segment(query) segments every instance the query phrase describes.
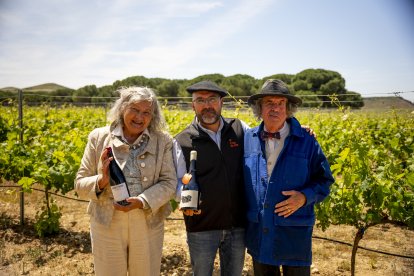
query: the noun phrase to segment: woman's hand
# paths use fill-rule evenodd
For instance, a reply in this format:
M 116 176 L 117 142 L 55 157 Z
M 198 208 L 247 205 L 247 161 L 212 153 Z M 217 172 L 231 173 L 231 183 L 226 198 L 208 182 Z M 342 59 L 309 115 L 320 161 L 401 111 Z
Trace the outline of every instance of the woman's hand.
M 102 152 L 100 159 L 101 159 L 102 165 L 102 175 L 101 173 L 98 177 L 98 186 L 100 190 L 104 189 L 105 187 L 109 185 L 109 177 L 110 179 L 109 172 L 109 165 L 113 157 L 108 158 L 108 149 L 104 149 Z
M 134 209 L 143 209 L 144 206 L 142 200 L 141 200 L 137 197 L 130 197 L 125 200 L 130 203 L 129 205 L 125 206 L 119 204 L 115 202 L 113 203 L 114 209 L 121 211 L 126 212 L 130 211 Z

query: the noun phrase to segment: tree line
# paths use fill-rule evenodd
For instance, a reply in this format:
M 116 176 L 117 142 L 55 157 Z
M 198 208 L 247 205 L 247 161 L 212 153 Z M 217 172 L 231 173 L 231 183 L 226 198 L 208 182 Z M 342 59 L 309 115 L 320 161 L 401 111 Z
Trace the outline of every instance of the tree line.
M 307 69 L 295 74 L 277 74 L 258 79 L 245 74 L 238 74 L 227 77 L 221 74 L 205 74 L 192 79 L 147 78 L 143 76 L 134 76 L 121 80 L 117 80 L 113 84 L 100 87 L 93 85 L 88 85 L 75 90 L 67 88 L 61 88 L 54 91 L 48 92 L 32 90 L 28 91 L 23 90 L 25 93 L 25 101 L 29 103 L 34 102 L 43 103 L 48 102 L 89 104 L 105 103 L 113 101 L 112 97 L 117 97 L 117 89 L 126 86 L 145 86 L 153 88 L 160 97 L 188 97 L 189 95 L 185 90 L 189 85 L 202 80 L 210 80 L 215 82 L 227 90 L 233 96 L 249 96 L 256 93 L 267 79 L 280 79 L 286 83 L 294 94 L 300 97 L 303 101 L 303 107 L 334 107 L 333 98 L 340 102 L 342 106 L 348 106 L 354 108 L 359 108 L 363 106 L 363 101 L 361 96 L 358 92 L 348 91 L 345 87 L 345 80 L 340 73 L 334 71 L 322 69 Z M 0 90 L 0 98 L 15 97 L 16 92 Z

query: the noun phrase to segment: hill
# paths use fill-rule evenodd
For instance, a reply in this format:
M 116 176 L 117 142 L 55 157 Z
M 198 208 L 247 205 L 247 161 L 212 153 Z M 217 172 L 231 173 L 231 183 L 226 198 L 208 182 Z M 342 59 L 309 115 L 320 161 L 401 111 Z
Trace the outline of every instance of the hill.
M 361 109 L 414 109 L 414 104 L 411 102 L 401 97 L 389 96 L 391 97 L 371 97 L 363 98 L 364 103 L 364 107 Z
M 40 85 L 29 87 L 22 89 L 25 91 L 35 91 L 52 92 L 61 89 L 70 89 L 66 87 L 58 84 L 52 83 L 46 83 Z
M 0 90 L 7 92 L 17 92 L 19 88 L 13 87 L 3 87 L 5 88 L 1 88 Z
M 46 83 L 44 84 L 38 85 L 30 87 L 24 88 L 21 90 L 29 92 L 35 91 L 50 92 L 56 91 L 60 89 L 71 89 L 64 86 L 58 84 L 52 83 Z M 21 88 L 13 87 L 3 87 L 5 88 L 1 88 L 0 90 L 6 92 L 16 92 Z

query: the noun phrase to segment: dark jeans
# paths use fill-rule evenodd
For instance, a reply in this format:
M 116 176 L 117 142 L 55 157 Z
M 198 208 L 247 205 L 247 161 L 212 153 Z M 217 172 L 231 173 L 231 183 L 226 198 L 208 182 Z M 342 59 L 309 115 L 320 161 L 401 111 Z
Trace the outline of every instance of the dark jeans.
M 281 276 L 280 267 L 278 266 L 271 265 L 259 263 L 253 260 L 254 275 L 257 276 Z M 283 276 L 310 276 L 310 266 L 287 266 L 283 265 L 282 268 L 283 272 Z

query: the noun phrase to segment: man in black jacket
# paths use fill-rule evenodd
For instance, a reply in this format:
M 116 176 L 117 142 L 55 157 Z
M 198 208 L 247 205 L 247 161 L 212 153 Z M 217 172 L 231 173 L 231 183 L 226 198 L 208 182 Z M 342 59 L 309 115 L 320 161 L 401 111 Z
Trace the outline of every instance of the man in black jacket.
M 178 194 L 182 186 L 181 178 L 189 168 L 191 150 L 197 150 L 197 171 L 196 175 L 200 193 L 200 212 L 184 211 L 184 216 L 187 234 L 187 239 L 193 272 L 195 276 L 212 275 L 216 254 L 219 250 L 221 275 L 241 275 L 244 263 L 245 251 L 244 233 L 245 221 L 245 204 L 243 176 L 243 144 L 244 132 L 249 126 L 237 119 L 222 118 L 221 113 L 223 102 L 223 97 L 227 96 L 228 92 L 211 81 L 202 81 L 188 87 L 187 91 L 192 94 L 192 106 L 195 113 L 195 117 L 192 123 L 175 137 L 175 158 L 179 183 Z

